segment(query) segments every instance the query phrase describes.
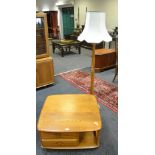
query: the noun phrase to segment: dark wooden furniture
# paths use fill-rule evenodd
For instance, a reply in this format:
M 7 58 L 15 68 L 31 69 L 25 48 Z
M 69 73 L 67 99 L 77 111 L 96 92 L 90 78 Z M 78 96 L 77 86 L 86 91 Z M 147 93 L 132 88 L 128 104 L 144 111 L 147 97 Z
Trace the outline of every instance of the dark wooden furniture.
M 85 42 L 87 41 L 82 41 L 81 43 L 81 47 L 88 49 L 92 49 L 92 44 L 90 43 Z M 105 42 L 101 42 L 101 43 L 96 44 L 96 49 L 106 48 L 105 47 Z
M 115 79 L 118 74 L 118 38 L 115 38 L 115 44 L 116 58 L 116 64 L 115 75 L 113 81 L 113 83 Z
M 58 48 L 61 52 L 62 58 L 64 56 L 64 52 L 70 52 L 72 47 L 73 48 L 74 48 L 78 50 L 78 51 L 80 55 L 81 51 L 80 42 L 75 40 L 52 40 L 53 50 L 53 54 L 55 52 L 55 48 Z
M 100 72 L 106 69 L 115 67 L 116 63 L 116 54 L 115 49 L 98 49 L 96 50 L 95 51 L 95 72 Z
M 49 84 L 55 83 L 54 82 L 54 73 L 53 60 L 50 56 L 49 52 L 48 39 L 48 33 L 47 18 L 46 14 L 42 12 L 36 14 L 36 86 L 37 88 L 45 86 Z
M 72 40 L 77 40 L 78 37 L 82 31 L 80 28 L 75 28 L 73 34 L 72 34 L 68 37 Z
M 47 14 L 47 18 L 48 30 L 48 37 L 51 38 L 58 38 L 58 34 L 57 30 L 58 26 L 58 16 L 57 18 L 58 14 L 57 16 L 58 12 L 56 11 L 45 11 L 43 12 Z

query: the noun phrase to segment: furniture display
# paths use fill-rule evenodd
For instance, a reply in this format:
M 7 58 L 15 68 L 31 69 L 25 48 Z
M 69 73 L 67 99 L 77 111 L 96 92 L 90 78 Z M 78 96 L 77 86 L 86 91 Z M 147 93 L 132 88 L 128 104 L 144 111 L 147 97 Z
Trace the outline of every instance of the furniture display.
M 78 50 L 78 51 L 80 55 L 81 51 L 80 42 L 75 40 L 52 40 L 53 50 L 53 54 L 55 52 L 55 48 L 58 48 L 61 52 L 61 56 L 63 57 L 64 56 L 64 52 L 71 52 L 71 48 L 74 48 Z
M 52 95 L 47 97 L 43 107 L 41 111 L 37 127 L 38 129 L 41 141 L 41 145 L 43 148 L 54 149 L 78 149 L 91 148 L 95 148 L 99 146 L 99 136 L 101 128 L 101 119 L 99 110 L 98 105 L 96 99 L 94 95 L 84 94 L 68 94 L 66 95 Z
M 115 49 L 99 49 L 95 50 L 95 60 L 96 58 L 95 65 L 95 72 L 100 72 L 109 68 L 115 67 L 116 65 L 116 54 Z
M 54 83 L 54 71 L 53 60 L 50 56 L 49 52 L 48 37 L 47 19 L 46 14 L 42 12 L 40 12 L 36 14 L 36 72 L 36 86 L 37 88 L 50 84 Z
M 37 59 L 36 62 L 36 87 L 38 88 L 42 86 L 45 86 L 49 84 L 53 84 L 54 82 L 54 74 L 53 59 L 50 57 L 45 57 L 47 58 Z

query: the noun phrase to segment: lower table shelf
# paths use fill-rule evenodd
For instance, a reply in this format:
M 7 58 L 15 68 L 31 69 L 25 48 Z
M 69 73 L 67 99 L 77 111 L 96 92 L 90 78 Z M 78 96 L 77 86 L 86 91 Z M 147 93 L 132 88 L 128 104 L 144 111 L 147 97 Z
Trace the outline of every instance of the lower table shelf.
M 41 138 L 42 148 L 53 149 L 79 149 L 90 148 L 94 148 L 99 147 L 99 131 L 90 131 L 88 132 L 83 132 L 77 133 L 78 135 L 78 137 L 71 137 L 73 138 L 69 137 L 67 139 L 67 137 L 63 139 L 62 138 L 54 139 L 43 139 L 43 137 Z

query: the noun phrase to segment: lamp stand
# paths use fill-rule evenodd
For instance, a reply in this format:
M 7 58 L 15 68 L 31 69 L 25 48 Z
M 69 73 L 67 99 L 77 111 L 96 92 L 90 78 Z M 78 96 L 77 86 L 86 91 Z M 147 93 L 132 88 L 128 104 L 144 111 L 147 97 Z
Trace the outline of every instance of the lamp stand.
M 91 70 L 91 81 L 90 94 L 94 94 L 94 76 L 95 70 L 94 72 L 95 64 L 95 49 L 96 45 L 94 42 L 92 45 L 92 57 Z

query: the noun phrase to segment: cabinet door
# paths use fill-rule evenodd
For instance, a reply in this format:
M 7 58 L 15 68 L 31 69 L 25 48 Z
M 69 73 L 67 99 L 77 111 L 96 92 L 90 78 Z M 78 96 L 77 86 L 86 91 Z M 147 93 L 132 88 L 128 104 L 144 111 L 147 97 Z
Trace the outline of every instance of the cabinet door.
M 47 15 L 45 13 L 39 12 L 41 13 L 37 13 L 36 16 L 36 56 L 37 60 L 39 58 L 44 58 L 49 56 L 48 41 L 48 32 L 47 19 Z
M 51 59 L 45 59 L 47 60 L 39 61 L 38 60 L 37 65 L 36 68 L 37 66 L 36 81 L 36 85 L 37 87 L 44 86 L 50 84 L 54 82 L 54 77 L 53 64 L 53 60 Z

